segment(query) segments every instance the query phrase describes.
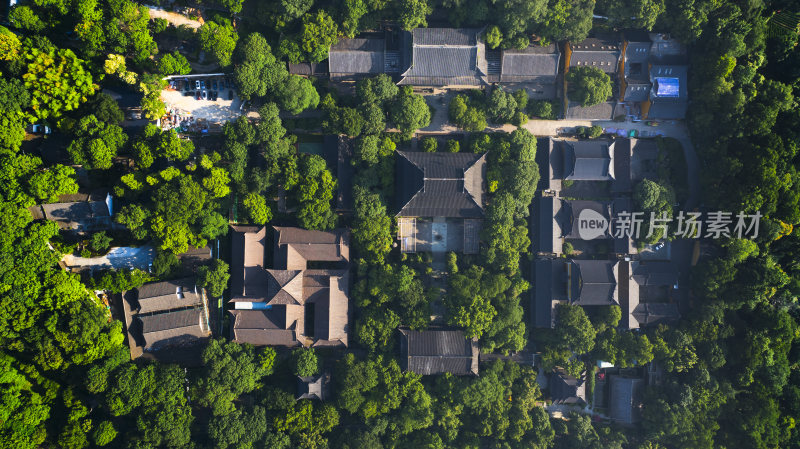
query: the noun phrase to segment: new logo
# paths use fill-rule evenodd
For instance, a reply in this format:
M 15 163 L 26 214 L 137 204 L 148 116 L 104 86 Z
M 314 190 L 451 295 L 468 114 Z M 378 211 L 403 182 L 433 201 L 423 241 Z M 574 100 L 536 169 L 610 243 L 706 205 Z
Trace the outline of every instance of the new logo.
M 581 239 L 586 240 L 590 240 L 605 236 L 609 226 L 609 222 L 602 214 L 590 209 L 583 209 L 578 216 L 578 232 Z

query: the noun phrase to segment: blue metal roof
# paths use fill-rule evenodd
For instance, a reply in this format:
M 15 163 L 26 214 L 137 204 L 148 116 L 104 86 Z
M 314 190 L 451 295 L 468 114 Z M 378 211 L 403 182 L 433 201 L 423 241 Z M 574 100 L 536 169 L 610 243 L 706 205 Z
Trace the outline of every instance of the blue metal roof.
M 679 78 L 665 77 L 656 77 L 655 80 L 655 95 L 659 97 L 680 97 L 680 83 Z

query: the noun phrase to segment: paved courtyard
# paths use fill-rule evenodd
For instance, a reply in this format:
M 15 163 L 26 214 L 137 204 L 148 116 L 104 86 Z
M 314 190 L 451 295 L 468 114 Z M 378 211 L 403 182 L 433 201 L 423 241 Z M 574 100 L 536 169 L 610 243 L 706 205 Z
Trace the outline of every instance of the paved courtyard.
M 109 269 L 138 268 L 146 271 L 151 265 L 155 256 L 155 251 L 152 246 L 146 245 L 141 247 L 116 247 L 111 249 L 106 255 L 99 257 L 87 258 L 75 256 L 71 254 L 66 254 L 62 260 L 69 268 Z

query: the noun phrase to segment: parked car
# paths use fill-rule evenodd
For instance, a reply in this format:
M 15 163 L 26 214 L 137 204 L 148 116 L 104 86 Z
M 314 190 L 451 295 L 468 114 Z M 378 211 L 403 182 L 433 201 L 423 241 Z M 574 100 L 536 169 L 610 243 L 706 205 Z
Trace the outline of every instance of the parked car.
M 230 83 L 227 77 L 223 79 L 224 88 L 228 89 L 229 87 L 230 89 Z
M 196 94 L 195 98 L 198 100 L 200 100 L 202 98 L 201 91 L 199 91 L 199 90 L 195 92 Z
M 658 243 L 654 246 L 653 247 L 653 251 L 658 251 L 665 247 L 665 241 L 664 243 L 663 241 Z
M 206 89 L 206 81 L 204 80 L 200 80 L 200 88 L 204 90 Z
M 32 133 L 33 134 L 44 134 L 46 135 L 51 133 L 51 129 L 48 126 L 40 124 L 33 124 L 28 127 L 28 132 Z
M 191 84 L 189 80 L 187 79 L 184 84 L 184 91 L 188 91 L 187 92 L 191 90 Z
M 217 87 L 217 82 L 216 80 L 212 80 L 211 83 L 211 89 L 213 90 L 217 90 L 218 86 Z
M 200 80 L 195 80 L 195 89 L 197 90 L 201 88 Z
M 170 80 L 169 83 L 169 87 L 172 89 L 176 89 L 176 82 L 174 80 Z
M 202 92 L 202 98 L 203 100 L 207 100 L 208 98 L 208 91 L 204 90 Z
M 234 99 L 234 95 L 233 90 L 229 90 L 228 93 L 228 98 L 229 100 L 233 100 Z
M 193 96 L 195 95 L 195 91 L 186 91 L 188 92 L 184 92 L 184 96 Z
M 218 96 L 218 92 L 216 91 L 210 91 L 210 100 L 215 101 L 217 100 Z

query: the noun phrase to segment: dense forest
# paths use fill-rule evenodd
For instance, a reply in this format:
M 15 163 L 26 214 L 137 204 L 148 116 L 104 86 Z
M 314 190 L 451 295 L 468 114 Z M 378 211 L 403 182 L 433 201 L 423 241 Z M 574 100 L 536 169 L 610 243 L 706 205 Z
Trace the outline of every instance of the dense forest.
M 11 7 L 0 37 L 0 322 L 0 449 L 58 447 L 171 448 L 635 448 L 800 448 L 800 264 L 800 176 L 798 172 L 800 60 L 796 1 L 772 0 L 203 0 L 185 5 L 204 10 L 202 26 L 175 25 L 150 17 L 148 7 L 128 0 L 29 0 Z M 399 368 L 396 327 L 426 328 L 439 291 L 425 278 L 432 262 L 426 254 L 404 255 L 394 248 L 394 152 L 409 147 L 412 134 L 432 121 L 424 97 L 381 76 L 360 81 L 348 96 L 319 81 L 289 74 L 286 63 L 323 61 L 333 42 L 381 26 L 412 28 L 430 26 L 482 28 L 489 48 L 524 48 L 531 44 L 581 40 L 592 33 L 635 28 L 667 32 L 687 44 L 691 55 L 689 129 L 701 163 L 704 209 L 763 213 L 758 239 L 711 242 L 692 273 L 692 311 L 675 327 L 660 326 L 638 334 L 616 330 L 619 309 L 588 317 L 580 307 L 559 307 L 553 332 L 536 338 L 543 365 L 579 373 L 600 358 L 624 366 L 655 361 L 667 370 L 663 384 L 646 390 L 640 426 L 626 429 L 574 414 L 568 421 L 549 417 L 532 367 L 508 361 L 483 363 L 480 377 L 420 376 Z M 130 360 L 120 321 L 112 320 L 93 290 L 119 292 L 180 273 L 180 254 L 225 237 L 233 209 L 242 224 L 292 223 L 308 229 L 351 228 L 355 255 L 352 302 L 356 310 L 351 352 L 282 351 L 212 339 L 195 367 Z M 480 339 L 482 351 L 506 354 L 533 347 L 527 317 L 528 211 L 538 180 L 536 137 L 522 128 L 509 133 L 482 133 L 488 122 L 523 124 L 529 117 L 555 118 L 557 106 L 496 88 L 489 95 L 461 94 L 449 105 L 450 121 L 471 134 L 463 140 L 421 142 L 423 150 L 487 153 L 488 200 L 480 256 L 449 255 L 445 321 Z M 204 69 L 228 72 L 240 97 L 251 100 L 259 120 L 243 118 L 225 124 L 216 144 L 203 146 L 151 124 L 132 131 L 121 126 L 125 116 L 106 88 L 138 94 L 145 119 L 155 120 L 166 112 L 160 97 L 164 75 L 190 73 L 200 51 L 206 55 Z M 125 230 L 77 242 L 63 238 L 54 222 L 35 221 L 26 208 L 78 192 L 79 184 L 108 187 L 122 206 L 114 218 Z M 296 130 L 313 129 L 354 138 L 353 216 L 337 216 L 333 205 L 337 181 L 320 156 L 295 152 Z M 82 278 L 61 269 L 57 262 L 67 253 L 101 254 L 113 242 L 137 246 L 151 241 L 158 251 L 151 271 L 100 271 Z M 318 373 L 325 364 L 334 374 L 333 398 L 327 402 L 295 401 L 294 376 Z M 198 281 L 215 297 L 222 296 L 229 278 L 227 263 L 218 260 L 197 270 Z M 31 124 L 47 124 L 54 132 L 33 149 L 25 131 Z M 281 212 L 273 199 L 283 194 L 291 213 Z M 295 117 L 307 109 L 321 112 L 316 118 Z M 176 42 L 190 42 L 190 52 L 181 52 Z

